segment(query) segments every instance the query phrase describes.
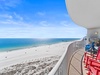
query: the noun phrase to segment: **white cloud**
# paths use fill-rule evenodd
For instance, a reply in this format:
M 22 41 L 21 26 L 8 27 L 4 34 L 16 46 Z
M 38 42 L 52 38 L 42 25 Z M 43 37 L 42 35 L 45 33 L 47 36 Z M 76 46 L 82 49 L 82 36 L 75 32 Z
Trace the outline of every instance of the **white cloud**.
M 28 27 L 24 28 L 5 28 L 0 30 L 0 34 L 1 32 L 0 38 L 5 38 L 3 37 L 8 38 L 13 38 L 11 37 L 16 38 L 75 38 L 84 37 L 86 34 L 86 30 L 85 30 L 81 28 L 79 29 L 80 28 L 76 29 L 72 28 L 58 27 L 38 27 L 32 28 L 33 27 L 26 28 Z M 82 32 L 80 32 L 81 29 Z
M 19 15 L 15 13 L 14 14 L 13 16 L 9 15 L 3 16 L 7 18 L 4 20 L 0 20 L 0 29 L 1 27 L 0 32 L 0 38 L 67 38 L 84 37 L 86 34 L 86 30 L 80 27 L 75 27 L 77 28 L 68 26 L 67 27 L 68 23 L 67 21 L 61 21 L 60 24 L 61 25 L 63 26 L 57 26 L 56 23 L 53 27 L 53 24 L 45 20 L 44 21 L 40 21 L 38 24 L 38 27 L 33 27 L 37 25 L 35 25 L 30 23 L 27 23 L 20 19 Z M 14 17 L 15 15 L 15 19 L 16 18 L 19 20 L 15 20 Z M 1 17 L 3 17 L 2 15 Z
M 4 28 L 9 27 L 9 28 L 16 27 L 32 27 L 34 26 L 30 23 L 26 23 L 22 21 L 18 21 L 10 20 L 2 20 L 4 21 L 0 21 L 0 25 L 2 25 L 0 27 L 6 27 Z
M 16 18 L 19 20 L 23 20 L 23 17 L 14 12 L 15 19 Z
M 68 21 L 62 21 L 59 23 L 63 26 L 67 26 L 68 28 L 69 24 Z
M 9 7 L 14 7 L 21 3 L 21 0 L 0 0 L 0 8 L 3 9 L 9 9 Z
M 0 27 L 14 27 L 23 26 L 21 27 L 25 26 L 23 27 L 27 26 L 31 26 L 31 24 L 30 23 L 26 23 L 23 21 L 23 17 L 22 17 L 19 15 L 15 13 L 11 14 L 13 15 L 5 14 L 0 14 Z
M 41 27 L 56 27 L 57 25 L 57 23 L 54 23 L 53 21 L 53 23 L 49 21 L 43 20 L 45 21 L 41 21 L 37 24 Z
M 69 17 L 69 15 L 68 14 L 64 14 L 65 17 Z
M 45 12 L 37 12 L 37 15 L 41 16 L 45 16 Z
M 0 18 L 11 19 L 13 18 L 13 16 L 6 14 L 0 14 Z
M 14 12 L 12 15 L 8 14 L 0 14 L 0 18 L 1 22 L 2 20 L 6 22 L 11 21 L 11 20 L 14 21 L 14 20 L 18 21 L 22 21 L 23 19 L 23 17 L 19 15 Z
M 41 21 L 40 24 L 42 26 L 48 26 L 49 25 L 47 21 Z

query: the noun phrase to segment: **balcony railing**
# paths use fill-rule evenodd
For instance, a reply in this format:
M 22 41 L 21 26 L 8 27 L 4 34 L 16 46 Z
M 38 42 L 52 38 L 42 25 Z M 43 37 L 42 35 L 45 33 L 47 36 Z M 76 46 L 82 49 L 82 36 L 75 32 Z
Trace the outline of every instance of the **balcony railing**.
M 84 47 L 84 40 L 80 40 L 82 41 L 75 41 L 71 43 L 67 46 L 65 51 L 61 57 L 60 59 L 55 66 L 48 75 L 68 75 L 69 63 L 70 65 L 69 61 L 70 63 L 70 59 L 73 53 L 77 50 L 83 47 Z

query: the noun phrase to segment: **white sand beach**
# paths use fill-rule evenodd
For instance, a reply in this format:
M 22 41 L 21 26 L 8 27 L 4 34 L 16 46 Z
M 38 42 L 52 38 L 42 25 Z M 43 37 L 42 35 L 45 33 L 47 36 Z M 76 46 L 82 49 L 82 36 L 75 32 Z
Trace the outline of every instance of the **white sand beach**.
M 62 54 L 63 54 L 67 47 L 70 42 L 63 42 L 61 43 L 55 44 L 42 46 L 36 47 L 34 47 L 23 49 L 13 51 L 3 52 L 0 53 L 0 75 L 47 75 L 51 70 L 60 58 Z

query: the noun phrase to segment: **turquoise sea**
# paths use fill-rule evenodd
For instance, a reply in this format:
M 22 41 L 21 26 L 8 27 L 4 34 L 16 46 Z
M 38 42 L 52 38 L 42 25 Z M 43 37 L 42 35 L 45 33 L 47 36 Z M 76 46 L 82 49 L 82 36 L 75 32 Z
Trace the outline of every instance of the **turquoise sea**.
M 60 38 L 46 39 L 30 39 L 26 38 L 28 39 L 24 38 L 11 38 L 7 39 L 1 38 L 0 41 L 0 52 L 8 51 L 12 50 L 21 49 L 19 48 L 33 47 L 44 45 L 48 45 L 62 42 L 67 42 L 75 40 L 79 40 L 79 38 Z

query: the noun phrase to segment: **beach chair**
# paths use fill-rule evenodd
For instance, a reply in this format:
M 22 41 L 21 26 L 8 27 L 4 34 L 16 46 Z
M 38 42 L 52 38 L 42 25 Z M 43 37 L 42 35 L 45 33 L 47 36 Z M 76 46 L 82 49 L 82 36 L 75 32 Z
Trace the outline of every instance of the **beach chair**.
M 100 68 L 91 66 L 89 66 L 89 69 L 87 75 L 100 75 Z
M 88 61 L 88 65 L 95 67 L 96 67 L 100 68 L 100 62 L 96 60 L 90 59 Z
M 85 61 L 84 59 L 85 67 L 86 69 L 89 64 L 92 66 L 99 66 L 100 64 L 100 62 L 97 61 L 100 61 L 100 48 L 99 46 L 97 54 L 94 56 L 96 57 L 85 55 Z

